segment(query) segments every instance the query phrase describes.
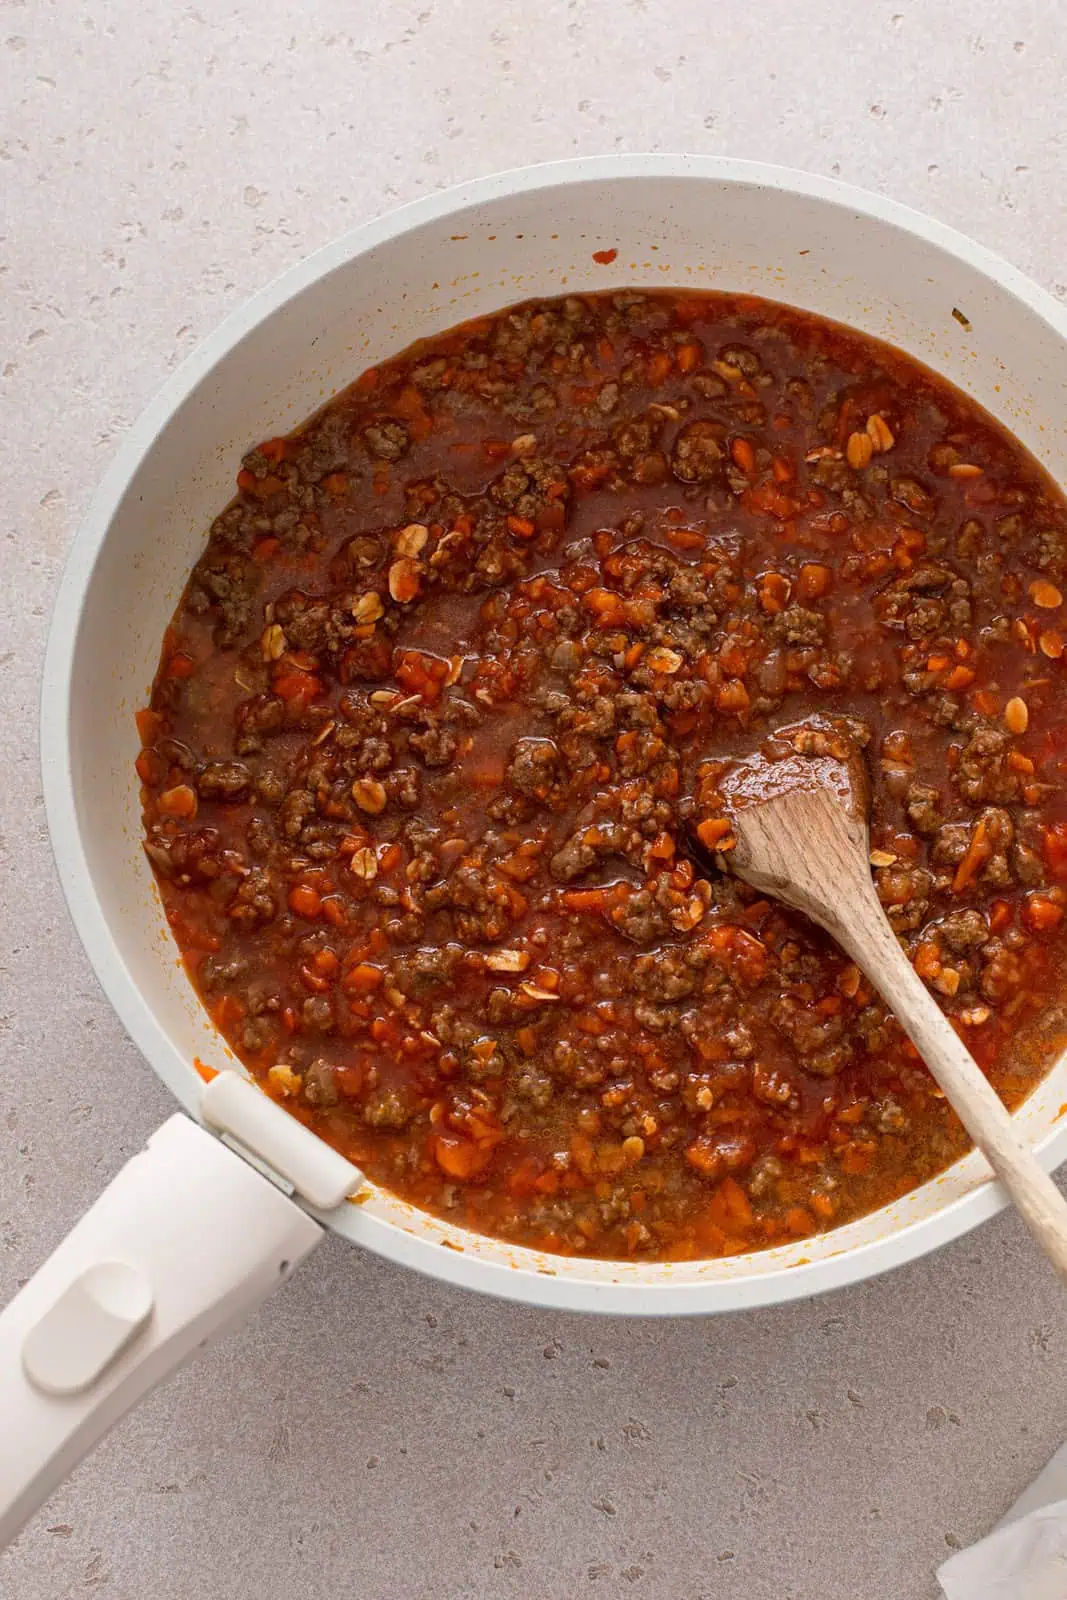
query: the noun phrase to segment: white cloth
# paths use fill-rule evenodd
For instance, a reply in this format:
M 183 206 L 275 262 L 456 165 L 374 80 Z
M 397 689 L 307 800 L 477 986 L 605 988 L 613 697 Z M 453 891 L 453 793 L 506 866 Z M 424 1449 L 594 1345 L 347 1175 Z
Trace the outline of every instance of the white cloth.
M 1067 1444 L 1061 1448 L 993 1532 L 977 1544 L 951 1557 L 939 1570 L 938 1577 L 945 1600 L 1067 1600 Z

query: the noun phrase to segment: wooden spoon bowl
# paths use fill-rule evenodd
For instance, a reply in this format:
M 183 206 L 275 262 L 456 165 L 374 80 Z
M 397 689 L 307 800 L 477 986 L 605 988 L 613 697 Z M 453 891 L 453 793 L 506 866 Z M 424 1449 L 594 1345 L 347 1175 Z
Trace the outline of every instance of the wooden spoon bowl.
M 780 732 L 763 750 L 730 765 L 718 781 L 716 815 L 696 822 L 696 836 L 748 884 L 805 915 L 829 933 L 859 967 L 896 1016 L 959 1117 L 1060 1275 L 1067 1280 L 1067 1201 L 1018 1134 L 1006 1108 L 911 965 L 878 900 L 870 873 L 868 827 L 869 787 L 864 759 L 839 726 L 815 720 Z

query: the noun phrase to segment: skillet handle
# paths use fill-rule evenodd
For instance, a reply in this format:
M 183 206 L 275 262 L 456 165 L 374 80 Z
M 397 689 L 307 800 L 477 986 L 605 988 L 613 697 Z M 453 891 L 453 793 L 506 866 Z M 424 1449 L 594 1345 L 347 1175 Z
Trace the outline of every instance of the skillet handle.
M 324 1230 L 268 1179 L 197 1124 L 181 1114 L 172 1116 L 120 1173 L 0 1316 L 0 1548 L 7 1544 L 87 1451 L 142 1397 L 224 1329 L 245 1319 L 318 1243 Z

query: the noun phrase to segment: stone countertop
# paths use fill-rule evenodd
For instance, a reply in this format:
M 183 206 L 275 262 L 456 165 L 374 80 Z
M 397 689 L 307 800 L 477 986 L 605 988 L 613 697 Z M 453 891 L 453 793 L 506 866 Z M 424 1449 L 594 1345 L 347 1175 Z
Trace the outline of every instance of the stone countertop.
M 684 149 L 784 162 L 875 188 L 961 227 L 1067 298 L 1063 216 L 1065 38 L 1058 0 L 866 2 L 623 0 L 392 0 L 177 4 L 172 0 L 2 0 L 0 40 L 0 306 L 4 455 L 0 653 L 4 683 L 0 821 L 0 1300 L 10 1294 L 172 1106 L 112 1016 L 71 930 L 50 863 L 35 744 L 37 686 L 52 595 L 73 529 L 125 429 L 176 363 L 251 291 L 337 233 L 404 200 L 489 170 L 579 153 Z M 990 1527 L 1067 1433 L 1063 1295 L 1012 1217 L 1003 1217 L 929 1260 L 814 1302 L 716 1320 L 625 1324 L 498 1304 L 423 1280 L 330 1240 L 256 1319 L 147 1401 L 77 1472 L 0 1560 L 0 1592 L 14 1600 L 96 1593 L 110 1600 L 290 1600 L 628 1596 L 646 1600 L 934 1600 L 936 1564 Z

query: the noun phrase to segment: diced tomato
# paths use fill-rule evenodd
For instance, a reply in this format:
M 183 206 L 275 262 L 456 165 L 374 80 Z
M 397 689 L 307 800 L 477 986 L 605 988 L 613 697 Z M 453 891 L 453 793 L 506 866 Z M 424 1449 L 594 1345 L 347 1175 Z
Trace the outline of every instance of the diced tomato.
M 484 1173 L 492 1158 L 493 1150 L 472 1140 L 455 1135 L 438 1135 L 432 1141 L 433 1156 L 438 1165 L 447 1176 L 459 1182 L 471 1182 Z
M 295 914 L 309 920 L 317 918 L 321 911 L 322 900 L 318 890 L 309 884 L 296 884 L 289 892 L 289 905 Z
M 1048 895 L 1040 893 L 1033 893 L 1028 895 L 1024 905 L 1023 918 L 1027 926 L 1034 932 L 1050 933 L 1058 928 L 1063 919 L 1064 913 L 1064 906 Z M 1057 891 L 1060 895 L 1064 891 Z

